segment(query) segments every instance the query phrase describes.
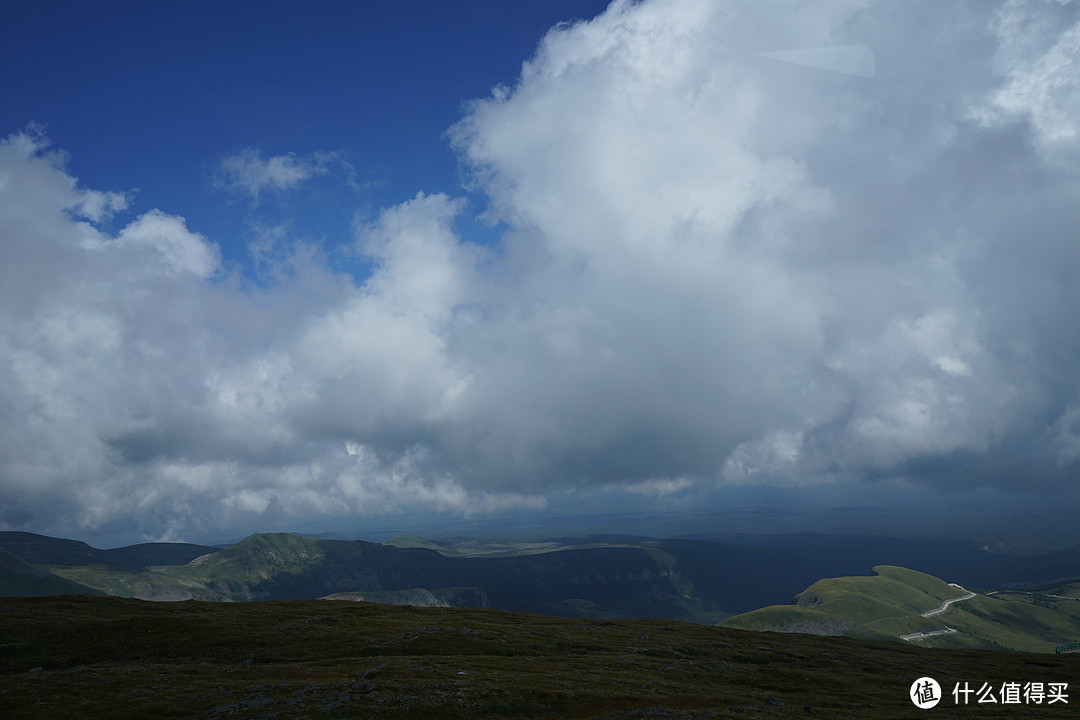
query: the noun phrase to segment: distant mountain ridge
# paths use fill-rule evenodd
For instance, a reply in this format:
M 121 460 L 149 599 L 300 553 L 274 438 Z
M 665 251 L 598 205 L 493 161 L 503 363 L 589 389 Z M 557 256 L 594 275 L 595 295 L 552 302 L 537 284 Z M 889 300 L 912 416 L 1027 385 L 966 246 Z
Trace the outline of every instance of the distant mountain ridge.
M 441 597 L 447 602 L 485 602 L 492 607 L 567 616 L 650 616 L 713 622 L 730 614 L 743 585 L 728 582 L 728 597 L 707 588 L 697 589 L 677 558 L 661 547 L 607 547 L 569 548 L 554 552 L 504 557 L 448 557 L 428 548 L 403 548 L 361 541 L 323 540 L 288 534 L 256 534 L 217 552 L 201 556 L 182 566 L 156 567 L 152 571 L 130 572 L 91 566 L 47 566 L 51 571 L 116 595 L 148 599 L 255 600 L 313 599 L 343 593 L 383 599 L 423 596 L 423 590 Z
M 31 558 L 53 561 L 40 567 L 62 577 L 112 595 L 153 600 L 235 600 L 312 599 L 329 596 L 360 597 L 378 601 L 457 605 L 478 604 L 499 608 L 577 617 L 657 617 L 711 624 L 734 613 L 754 607 L 790 587 L 789 574 L 797 569 L 799 560 L 776 550 L 728 546 L 717 542 L 618 538 L 592 538 L 520 544 L 496 543 L 494 549 L 473 542 L 463 543 L 447 554 L 419 538 L 401 538 L 404 547 L 360 541 L 321 540 L 292 534 L 255 534 L 223 549 L 184 545 L 172 551 L 152 546 L 135 546 L 117 551 L 100 551 L 78 542 L 26 534 L 0 534 L 0 541 Z
M 183 543 L 146 543 L 106 550 L 97 549 L 81 541 L 56 538 L 26 532 L 0 531 L 0 547 L 33 565 L 64 565 L 73 566 L 99 564 L 132 569 L 139 569 L 155 565 L 171 565 L 184 564 L 197 557 L 221 549 L 216 547 Z
M 35 560 L 37 569 L 110 595 L 151 600 L 297 600 L 329 597 L 424 606 L 479 606 L 571 617 L 652 617 L 711 624 L 764 607 L 784 603 L 823 577 L 856 575 L 875 565 L 909 562 L 928 572 L 947 570 L 950 578 L 977 586 L 1004 588 L 1021 578 L 1080 577 L 1080 552 L 1021 557 L 988 553 L 969 542 L 837 535 L 738 537 L 728 542 L 624 536 L 595 536 L 526 542 L 468 539 L 432 540 L 403 534 L 384 543 L 314 538 L 286 533 L 256 534 L 223 548 L 198 545 L 155 543 L 101 551 L 81 542 L 10 532 L 0 534 L 0 546 Z M 830 633 L 876 637 L 881 625 L 865 629 L 858 620 L 816 610 L 816 627 L 830 626 Z M 800 611 L 783 606 L 785 614 Z

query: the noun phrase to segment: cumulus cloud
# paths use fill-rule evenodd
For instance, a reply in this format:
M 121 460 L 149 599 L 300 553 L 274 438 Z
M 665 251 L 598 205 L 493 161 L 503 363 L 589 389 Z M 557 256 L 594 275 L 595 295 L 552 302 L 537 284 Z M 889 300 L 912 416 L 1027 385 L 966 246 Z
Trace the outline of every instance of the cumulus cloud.
M 111 234 L 92 221 L 104 217 L 85 209 L 105 195 L 81 188 L 40 134 L 17 133 L 0 144 L 0 234 L 9 263 L 4 263 L 0 320 L 0 486 L 5 497 L 2 523 L 48 530 L 123 526 L 129 533 L 174 538 L 215 531 L 255 517 L 295 519 L 310 515 L 392 513 L 426 508 L 468 514 L 543 504 L 535 494 L 472 492 L 429 460 L 430 453 L 416 437 L 378 451 L 348 437 L 379 438 L 379 432 L 414 433 L 417 413 L 442 392 L 433 373 L 430 391 L 412 382 L 444 364 L 438 339 L 444 296 L 436 282 L 448 257 L 424 255 L 444 246 L 449 254 L 461 253 L 454 236 L 432 234 L 460 204 L 442 196 L 424 197 L 385 214 L 382 223 L 369 229 L 367 250 L 387 265 L 360 291 L 349 278 L 332 274 L 309 257 L 296 256 L 289 284 L 245 290 L 221 269 L 218 248 L 176 216 L 153 209 Z
M 540 506 L 557 489 L 613 488 L 660 498 L 714 483 L 806 485 L 903 477 L 930 487 L 973 486 L 1074 490 L 1080 332 L 1071 316 L 1080 304 L 1075 106 L 1080 19 L 1075 4 L 1036 2 L 880 3 L 846 0 L 765 7 L 755 1 L 651 0 L 616 3 L 594 20 L 552 28 L 515 82 L 470 105 L 448 135 L 486 218 L 508 229 L 496 247 L 473 244 L 454 229 L 472 205 L 446 195 L 421 193 L 359 225 L 351 246 L 371 262 L 371 274 L 359 279 L 329 269 L 313 254 L 267 254 L 260 262 L 290 264 L 280 282 L 254 289 L 222 271 L 216 246 L 175 215 L 151 210 L 110 235 L 100 221 L 126 207 L 122 196 L 83 188 L 33 134 L 15 134 L 0 147 L 0 231 L 6 255 L 0 289 L 0 473 L 9 525 L 41 518 L 93 526 L 139 517 L 172 533 L 239 518 L 399 512 L 419 508 L 465 513 Z M 256 201 L 265 190 L 286 190 L 327 171 L 333 158 L 244 152 L 221 163 L 220 186 Z M 761 56 L 807 48 L 857 48 L 855 73 Z

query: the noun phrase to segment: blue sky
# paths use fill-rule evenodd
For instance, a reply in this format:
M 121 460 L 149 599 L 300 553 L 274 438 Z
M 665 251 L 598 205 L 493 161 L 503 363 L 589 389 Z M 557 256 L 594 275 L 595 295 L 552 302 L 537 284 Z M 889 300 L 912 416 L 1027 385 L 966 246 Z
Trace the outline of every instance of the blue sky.
M 10 529 L 125 540 L 226 538 L 247 530 L 360 526 L 559 517 L 572 512 L 721 512 L 737 502 L 884 502 L 891 494 L 933 504 L 1076 507 L 1080 472 L 1080 246 L 1080 7 L 1055 0 L 760 3 L 751 0 L 481 1 L 457 3 L 301 4 L 19 3 L 7 12 L 0 39 L 0 471 L 0 525 Z
M 227 259 L 247 262 L 244 235 L 252 212 L 212 188 L 215 167 L 223 157 L 251 148 L 267 156 L 337 152 L 340 160 L 315 197 L 281 210 L 316 238 L 345 238 L 356 212 L 370 213 L 413 197 L 417 191 L 462 193 L 457 162 L 444 133 L 460 117 L 465 102 L 489 95 L 494 85 L 512 83 L 546 31 L 559 22 L 591 17 L 606 8 L 605 2 L 578 0 L 485 0 L 456 3 L 213 3 L 17 3 L 7 12 L 0 55 L 6 70 L 0 119 L 7 133 L 23 128 L 30 120 L 43 125 L 49 137 L 73 157 L 71 170 L 88 187 L 135 191 L 130 210 L 171 209 L 220 245 Z

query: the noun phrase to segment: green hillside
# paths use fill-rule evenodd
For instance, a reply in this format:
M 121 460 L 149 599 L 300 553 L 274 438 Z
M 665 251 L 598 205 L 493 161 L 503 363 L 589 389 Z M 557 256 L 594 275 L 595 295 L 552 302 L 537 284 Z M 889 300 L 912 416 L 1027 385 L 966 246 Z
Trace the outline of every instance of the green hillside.
M 947 648 L 979 648 L 1013 650 L 1036 652 L 1054 652 L 1057 646 L 1070 642 L 1080 641 L 1080 600 L 1053 601 L 1049 602 L 1016 596 L 998 594 L 991 596 L 980 596 L 951 608 L 945 621 L 951 627 L 957 629 L 957 633 L 913 641 L 928 646 Z
M 1017 590 L 1013 589 L 1002 591 L 998 591 L 1003 594 L 1016 595 L 1029 595 L 1044 596 L 1054 598 L 1071 598 L 1080 599 L 1080 581 L 1069 580 L 1060 582 L 1028 587 L 1023 590 Z
M 939 606 L 943 600 L 962 597 L 965 593 L 930 575 L 892 566 L 878 566 L 873 569 L 875 576 L 830 578 L 819 580 L 797 596 L 790 606 L 772 606 L 730 618 L 723 623 L 726 627 L 781 632 L 803 632 L 812 634 L 884 639 L 895 638 L 904 633 L 934 630 L 941 627 L 940 621 L 922 617 L 919 613 Z
M 275 533 L 252 535 L 224 549 L 197 557 L 185 565 L 154 567 L 142 570 L 127 570 L 98 564 L 72 567 L 47 566 L 56 574 L 101 590 L 111 595 L 149 600 L 242 600 L 265 599 L 260 587 L 281 585 L 319 564 L 325 558 L 324 549 L 326 542 L 293 534 Z
M 969 594 L 931 575 L 895 566 L 880 565 L 873 568 L 874 576 L 833 578 L 820 580 L 796 597 L 795 604 L 806 607 L 819 607 L 838 602 L 850 602 L 857 598 L 873 603 L 881 603 L 896 607 L 902 611 L 919 613 L 926 609 L 938 606 L 942 601 L 961 597 Z
M 790 605 L 773 605 L 752 612 L 734 616 L 720 623 L 722 627 L 766 632 L 795 633 L 835 637 L 846 637 L 873 640 L 894 640 L 894 636 L 872 630 L 864 625 L 839 615 L 819 611 L 815 609 Z
M 792 605 L 768 607 L 732 617 L 720 624 L 726 627 L 764 631 L 881 639 L 889 638 L 922 646 L 944 648 L 973 648 L 1051 652 L 1060 644 L 1080 640 L 1080 601 L 1066 594 L 1076 583 L 1054 586 L 1059 594 L 1005 591 L 988 594 L 971 594 L 926 574 L 891 566 L 874 567 L 875 576 L 831 578 L 818 581 L 797 596 Z M 942 610 L 942 602 L 955 600 Z

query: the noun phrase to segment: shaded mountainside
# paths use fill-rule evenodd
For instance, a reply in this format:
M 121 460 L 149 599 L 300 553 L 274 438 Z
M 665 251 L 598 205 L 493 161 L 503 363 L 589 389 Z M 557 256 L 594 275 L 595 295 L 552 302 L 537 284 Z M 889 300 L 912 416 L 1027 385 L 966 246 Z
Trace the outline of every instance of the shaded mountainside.
M 721 626 L 751 630 L 904 641 L 938 648 L 973 648 L 1053 652 L 1058 645 L 1080 640 L 1080 600 L 1062 594 L 996 591 L 983 595 L 950 585 L 935 577 L 902 568 L 881 566 L 874 568 L 875 576 L 830 578 L 818 581 L 797 596 L 791 605 L 766 607 L 724 620 Z M 1076 585 L 1064 584 L 1059 592 L 1067 592 Z
M 182 543 L 147 543 L 106 550 L 94 548 L 84 542 L 50 537 L 26 532 L 0 531 L 0 547 L 33 565 L 53 565 L 76 566 L 99 564 L 130 569 L 138 569 L 158 565 L 182 565 L 200 556 L 221 549 L 215 547 Z
M 85 586 L 42 570 L 30 564 L 0 547 L 0 595 L 9 597 L 22 596 L 41 596 L 75 594 L 88 594 L 97 595 L 104 594 L 102 591 Z
M 658 543 L 656 547 L 588 547 L 509 557 L 448 557 L 426 548 L 402 548 L 360 541 L 319 540 L 290 534 L 256 534 L 223 550 L 199 557 L 184 566 L 158 567 L 139 572 L 119 571 L 99 566 L 48 566 L 52 571 L 115 595 L 145 599 L 256 600 L 313 599 L 340 593 L 384 593 L 369 597 L 404 598 L 403 590 L 421 596 L 420 590 L 444 594 L 450 588 L 470 588 L 470 592 L 456 597 L 473 597 L 493 607 L 568 616 L 613 617 L 647 616 L 715 623 L 759 596 L 749 592 L 743 567 L 737 563 L 728 568 L 715 562 L 698 587 L 694 561 L 682 568 L 681 559 Z
M 913 681 L 927 674 L 939 680 L 944 698 L 935 711 L 939 717 L 1065 718 L 1074 702 L 1079 655 L 1037 655 L 966 650 L 927 651 L 899 642 L 881 643 L 800 635 L 773 635 L 665 621 L 564 619 L 483 609 L 416 608 L 320 601 L 249 603 L 150 603 L 112 598 L 69 597 L 0 600 L 0 685 L 7 714 L 27 720 L 81 717 L 109 720 L 134 717 L 231 719 L 280 718 L 594 718 L 598 720 L 821 717 L 849 720 L 912 718 L 921 714 L 908 697 Z M 961 683 L 999 687 L 1008 682 L 1068 683 L 1070 704 L 956 706 L 950 690 Z

